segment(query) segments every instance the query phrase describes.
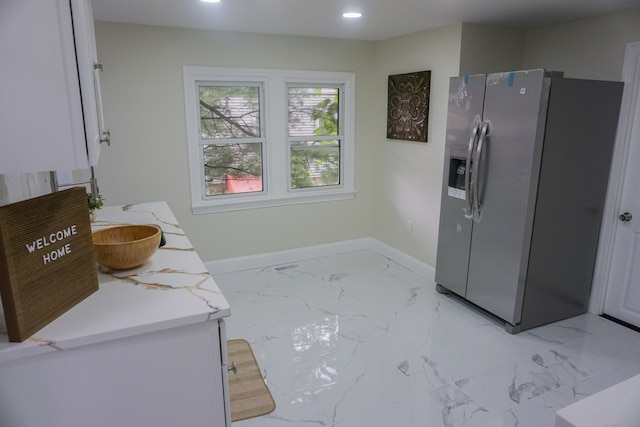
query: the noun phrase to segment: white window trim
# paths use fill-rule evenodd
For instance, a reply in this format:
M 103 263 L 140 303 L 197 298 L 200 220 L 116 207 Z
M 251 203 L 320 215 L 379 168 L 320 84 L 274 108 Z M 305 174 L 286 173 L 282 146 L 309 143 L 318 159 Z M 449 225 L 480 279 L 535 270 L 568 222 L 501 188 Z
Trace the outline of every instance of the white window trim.
M 183 70 L 187 140 L 192 209 L 193 214 L 200 214 L 277 206 L 353 199 L 356 193 L 354 185 L 355 151 L 355 73 L 262 69 L 184 66 Z M 199 118 L 199 98 L 196 81 L 228 81 L 239 82 L 244 81 L 262 82 L 264 90 L 266 123 L 260 123 L 266 133 L 267 142 L 264 147 L 264 191 L 260 193 L 237 194 L 232 197 L 206 198 L 204 191 L 204 172 L 201 164 L 198 140 Z M 287 91 L 287 83 L 339 84 L 344 85 L 344 137 L 341 148 L 343 176 L 339 186 L 289 190 L 288 164 L 289 158 L 289 147 L 286 133 L 288 120 Z

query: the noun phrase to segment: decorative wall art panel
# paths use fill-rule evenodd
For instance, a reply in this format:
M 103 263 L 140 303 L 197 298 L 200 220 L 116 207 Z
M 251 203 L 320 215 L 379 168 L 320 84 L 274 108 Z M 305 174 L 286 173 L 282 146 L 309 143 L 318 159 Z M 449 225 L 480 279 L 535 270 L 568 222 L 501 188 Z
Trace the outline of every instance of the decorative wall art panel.
M 423 142 L 427 142 L 429 101 L 430 93 L 430 71 L 422 71 L 389 76 L 388 81 L 387 137 L 392 139 Z

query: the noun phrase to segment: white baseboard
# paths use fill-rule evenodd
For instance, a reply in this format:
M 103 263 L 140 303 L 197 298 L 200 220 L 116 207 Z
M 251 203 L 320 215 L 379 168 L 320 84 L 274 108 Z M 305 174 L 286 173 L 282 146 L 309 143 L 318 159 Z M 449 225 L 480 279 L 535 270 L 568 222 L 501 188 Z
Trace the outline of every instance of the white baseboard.
M 248 256 L 205 262 L 205 266 L 212 275 L 220 274 L 256 268 L 261 268 L 289 263 L 347 252 L 370 249 L 375 251 L 410 270 L 429 280 L 433 280 L 435 271 L 433 267 L 372 237 L 307 247 Z
M 369 248 L 375 250 L 386 257 L 419 275 L 424 278 L 433 281 L 435 276 L 435 268 L 428 264 L 401 251 L 391 246 L 376 239 L 371 238 L 373 245 Z

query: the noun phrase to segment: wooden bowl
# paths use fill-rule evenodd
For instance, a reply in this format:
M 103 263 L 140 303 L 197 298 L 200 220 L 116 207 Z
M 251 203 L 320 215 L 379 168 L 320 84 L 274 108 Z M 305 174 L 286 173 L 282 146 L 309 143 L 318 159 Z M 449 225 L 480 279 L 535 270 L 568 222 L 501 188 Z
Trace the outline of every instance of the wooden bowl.
M 92 237 L 96 261 L 99 265 L 116 270 L 130 269 L 141 265 L 147 261 L 155 252 L 158 249 L 161 237 L 161 232 L 160 228 L 152 225 L 128 225 L 109 228 L 93 232 Z

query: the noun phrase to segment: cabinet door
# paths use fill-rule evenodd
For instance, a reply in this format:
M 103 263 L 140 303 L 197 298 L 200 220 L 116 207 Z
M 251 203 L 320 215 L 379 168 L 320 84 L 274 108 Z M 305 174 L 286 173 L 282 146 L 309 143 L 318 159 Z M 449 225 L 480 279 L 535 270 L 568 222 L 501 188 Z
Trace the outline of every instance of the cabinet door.
M 78 76 L 79 71 L 73 29 L 79 30 L 72 20 L 71 6 L 68 0 L 1 0 L 0 5 L 0 90 L 0 142 L 2 149 L 0 160 L 0 173 L 82 169 L 89 167 L 83 115 L 83 106 Z M 78 40 L 88 44 L 86 31 L 79 31 Z M 87 0 L 74 0 L 74 7 L 87 6 Z M 74 16 L 76 21 L 82 16 Z M 97 105 L 91 102 L 84 105 Z
M 100 145 L 105 131 L 100 88 L 100 80 L 101 66 L 97 56 L 97 51 L 95 43 L 95 34 L 92 8 L 89 0 L 72 0 L 73 20 L 76 53 L 81 93 L 84 115 L 84 125 L 86 137 L 88 161 L 90 166 L 96 166 L 100 155 Z
M 190 426 L 227 427 L 221 369 L 221 347 L 217 320 L 214 320 L 47 353 L 12 361 L 0 361 L 0 427 L 33 426 L 61 427 L 80 426 L 103 427 L 165 427 Z
M 221 366 L 223 399 L 225 410 L 225 426 L 231 426 L 231 417 L 230 394 L 229 383 L 228 350 L 227 345 L 226 324 L 224 319 L 219 319 L 219 334 L 220 348 Z

